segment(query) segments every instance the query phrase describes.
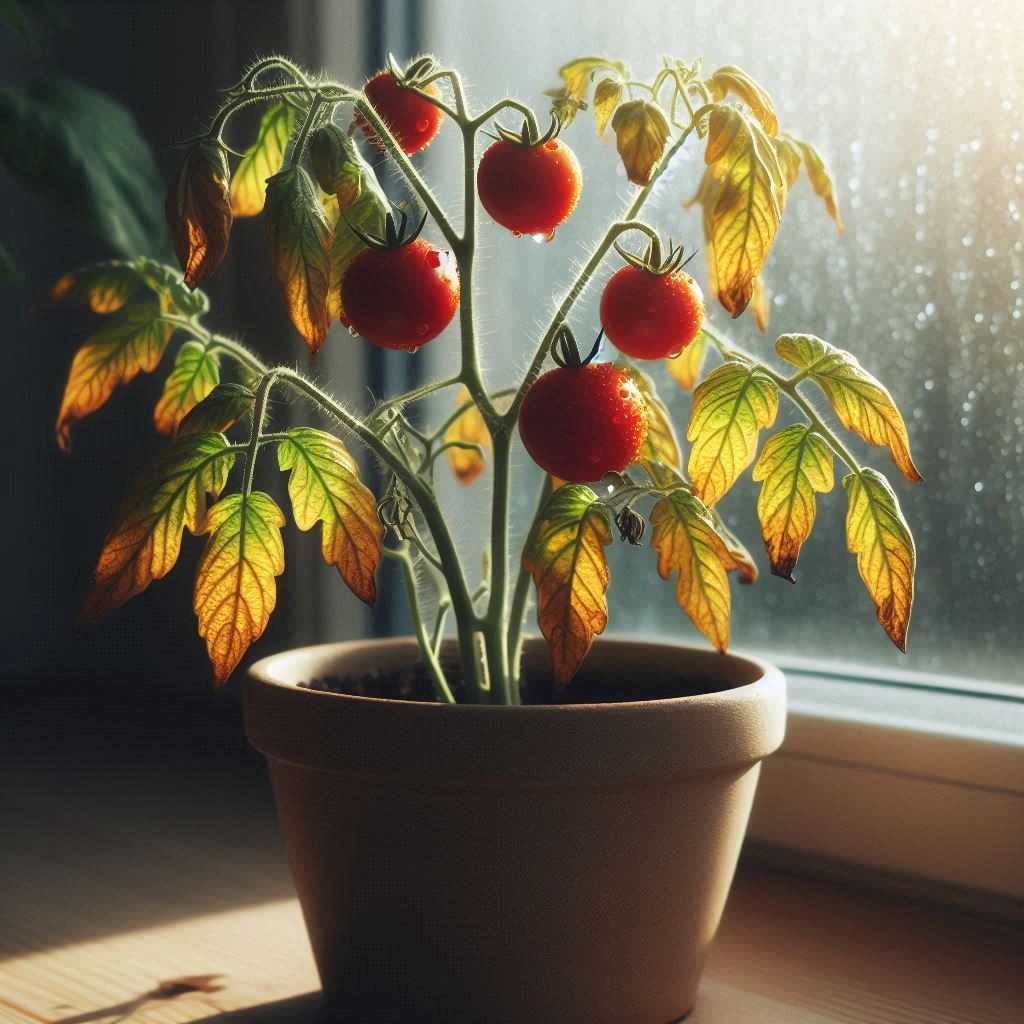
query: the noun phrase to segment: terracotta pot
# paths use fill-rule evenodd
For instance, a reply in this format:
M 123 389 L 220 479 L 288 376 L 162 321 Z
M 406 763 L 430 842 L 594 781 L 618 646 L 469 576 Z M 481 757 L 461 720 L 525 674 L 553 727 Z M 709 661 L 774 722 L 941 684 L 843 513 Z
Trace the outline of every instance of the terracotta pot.
M 315 678 L 402 668 L 419 658 L 413 638 L 313 646 L 266 659 L 253 666 L 244 691 L 248 739 L 267 757 L 292 869 L 328 1005 L 340 1020 L 509 1024 L 668 1024 L 685 1016 L 693 1006 L 702 965 L 722 914 L 750 812 L 761 760 L 779 747 L 785 733 L 785 683 L 780 671 L 750 659 L 665 644 L 609 640 L 598 641 L 587 663 L 617 685 L 642 675 L 719 692 L 637 702 L 515 707 L 450 706 L 339 695 L 296 687 Z M 542 664 L 547 654 L 535 642 L 526 649 L 527 664 Z

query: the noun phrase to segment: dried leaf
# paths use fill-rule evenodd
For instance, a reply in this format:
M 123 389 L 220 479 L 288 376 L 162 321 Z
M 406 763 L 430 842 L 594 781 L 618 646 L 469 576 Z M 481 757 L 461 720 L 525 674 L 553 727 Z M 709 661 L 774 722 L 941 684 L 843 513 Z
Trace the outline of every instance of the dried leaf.
M 680 354 L 674 357 L 670 357 L 665 360 L 669 373 L 678 384 L 686 390 L 692 390 L 701 373 L 706 356 L 708 336 L 702 329 L 689 345 L 684 348 Z
M 255 394 L 250 388 L 238 383 L 217 384 L 218 385 L 183 418 L 178 428 L 178 437 L 208 431 L 225 431 L 252 411 L 255 401 Z
M 641 186 L 647 185 L 663 153 L 671 130 L 665 115 L 656 104 L 643 100 L 634 100 L 623 104 L 616 110 L 611 123 L 616 136 L 617 147 L 630 181 Z
M 184 343 L 177 353 L 174 367 L 165 381 L 162 394 L 154 411 L 154 422 L 158 432 L 173 435 L 186 414 L 209 394 L 219 382 L 219 360 L 217 354 L 198 342 L 190 340 Z
M 255 143 L 247 149 L 232 178 L 230 191 L 231 209 L 235 217 L 247 217 L 259 214 L 264 208 L 266 184 L 268 179 L 279 172 L 283 164 L 289 140 L 297 122 L 298 113 L 295 107 L 282 101 L 271 105 L 262 116 Z
M 444 443 L 459 442 L 478 445 L 486 449 L 491 448 L 491 438 L 482 415 L 475 404 L 469 404 L 465 411 L 452 422 L 444 434 Z M 464 485 L 470 485 L 485 468 L 485 461 L 479 452 L 473 449 L 457 448 L 448 448 L 445 453 L 458 481 Z M 463 386 L 459 390 L 456 400 L 456 408 L 461 408 L 471 402 L 471 397 L 467 389 Z
M 800 140 L 794 140 L 802 153 L 805 168 L 809 179 L 815 192 L 823 201 L 829 215 L 835 223 L 838 231 L 842 232 L 844 228 L 835 197 L 833 180 L 830 172 L 823 158 L 815 148 L 810 143 Z
M 713 98 L 717 103 L 730 93 L 736 96 L 749 107 L 767 134 L 774 137 L 778 132 L 778 122 L 770 96 L 751 76 L 741 69 L 732 65 L 726 65 L 716 70 L 707 81 Z
M 620 79 L 606 78 L 599 82 L 595 89 L 593 102 L 597 133 L 599 137 L 605 133 L 613 114 L 623 95 L 624 87 Z

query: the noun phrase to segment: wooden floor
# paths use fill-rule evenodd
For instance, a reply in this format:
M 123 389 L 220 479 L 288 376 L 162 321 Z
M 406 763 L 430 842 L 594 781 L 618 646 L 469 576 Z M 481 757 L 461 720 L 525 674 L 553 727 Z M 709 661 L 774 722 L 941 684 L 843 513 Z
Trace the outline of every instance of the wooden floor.
M 243 746 L 235 708 L 222 701 L 196 718 L 195 707 L 160 707 L 148 725 L 140 727 L 135 707 L 119 709 L 120 723 L 70 697 L 64 711 L 92 739 L 69 741 L 50 705 L 45 715 L 15 701 L 17 735 L 0 754 L 0 1016 L 1 1024 L 229 1024 L 317 1023 L 316 976 L 287 874 L 260 763 Z M 703 984 L 691 1024 L 1020 1024 L 1024 1019 L 1024 939 L 1021 928 L 888 895 L 800 878 L 752 863 L 743 863 Z

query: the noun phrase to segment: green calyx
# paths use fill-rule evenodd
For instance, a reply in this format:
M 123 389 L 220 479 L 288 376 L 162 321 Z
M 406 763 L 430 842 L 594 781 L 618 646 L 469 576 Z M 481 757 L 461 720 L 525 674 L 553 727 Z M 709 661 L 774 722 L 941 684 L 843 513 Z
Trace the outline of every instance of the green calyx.
M 613 247 L 627 264 L 643 271 L 660 276 L 671 274 L 685 267 L 697 254 L 699 250 L 695 250 L 684 259 L 684 246 L 673 246 L 670 238 L 668 255 L 663 259 L 660 242 L 652 237 L 643 255 L 625 249 L 616 242 Z
M 552 359 L 559 367 L 578 369 L 590 364 L 600 352 L 604 332 L 602 327 L 588 355 L 582 357 L 577 343 L 572 331 L 566 324 L 562 324 L 559 328 L 552 345 L 551 352 Z

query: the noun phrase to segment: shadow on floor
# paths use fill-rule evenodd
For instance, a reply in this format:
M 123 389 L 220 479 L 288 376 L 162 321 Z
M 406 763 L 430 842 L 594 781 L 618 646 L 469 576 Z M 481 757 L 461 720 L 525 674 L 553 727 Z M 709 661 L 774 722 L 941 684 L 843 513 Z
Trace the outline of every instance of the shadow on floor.
M 309 993 L 303 996 L 278 1001 L 242 1010 L 227 1012 L 203 1018 L 194 1024 L 343 1024 L 343 1022 L 330 1020 L 321 1009 L 319 993 Z

